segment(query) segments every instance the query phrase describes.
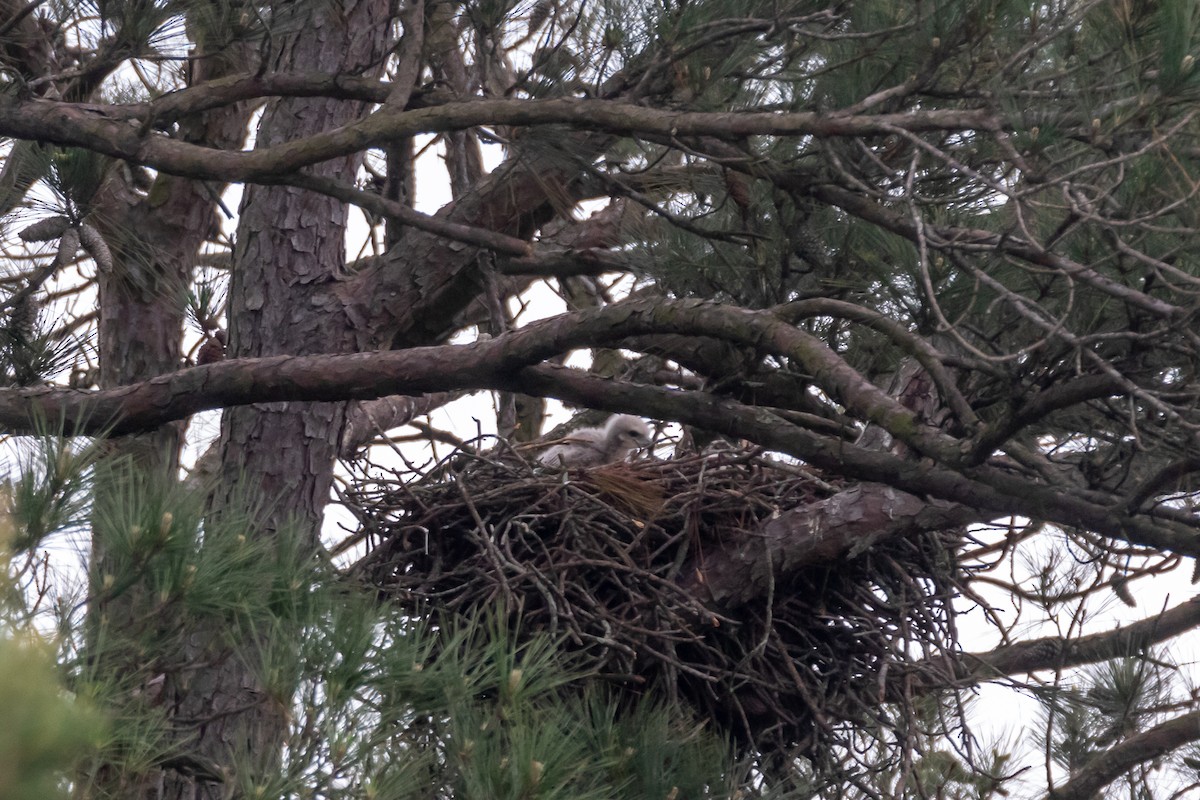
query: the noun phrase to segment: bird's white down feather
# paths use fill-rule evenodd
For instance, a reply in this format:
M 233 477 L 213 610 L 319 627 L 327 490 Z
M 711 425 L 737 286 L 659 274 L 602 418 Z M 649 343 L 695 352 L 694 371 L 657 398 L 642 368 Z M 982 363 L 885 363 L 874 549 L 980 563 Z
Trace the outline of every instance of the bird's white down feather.
M 650 442 L 650 431 L 644 420 L 630 415 L 617 415 L 610 418 L 603 428 L 584 428 L 573 432 L 560 443 L 546 450 L 539 458 L 541 464 L 565 468 L 597 466 L 622 460 L 632 451 L 647 446 Z

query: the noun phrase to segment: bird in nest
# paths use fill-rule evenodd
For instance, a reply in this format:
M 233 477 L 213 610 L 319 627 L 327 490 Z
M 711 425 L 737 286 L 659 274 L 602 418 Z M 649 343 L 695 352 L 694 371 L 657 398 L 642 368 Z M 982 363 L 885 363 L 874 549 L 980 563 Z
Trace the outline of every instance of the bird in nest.
M 644 420 L 630 415 L 617 415 L 610 418 L 603 428 L 584 428 L 575 431 L 541 454 L 538 460 L 541 464 L 560 468 L 593 467 L 622 460 L 633 451 L 650 444 L 650 431 Z

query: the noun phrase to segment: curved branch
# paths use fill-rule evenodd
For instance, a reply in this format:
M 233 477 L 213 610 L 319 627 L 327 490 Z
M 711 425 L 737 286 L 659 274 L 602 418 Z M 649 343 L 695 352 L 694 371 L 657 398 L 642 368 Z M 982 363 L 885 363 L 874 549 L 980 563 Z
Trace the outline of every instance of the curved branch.
M 647 134 L 670 137 L 707 135 L 734 139 L 754 135 L 835 137 L 891 133 L 897 129 L 918 132 L 946 130 L 993 130 L 1001 124 L 990 112 L 975 110 L 925 110 L 894 114 L 858 115 L 821 112 L 682 112 L 611 100 L 568 98 L 539 100 L 487 99 L 453 102 L 434 107 L 402 110 L 385 108 L 338 129 L 269 147 L 247 151 L 222 150 L 192 144 L 151 131 L 154 123 L 147 106 L 76 104 L 10 96 L 0 97 L 0 136 L 81 147 L 185 177 L 231 181 L 271 183 L 304 167 L 418 134 L 465 129 L 482 125 L 528 126 L 561 125 L 622 135 Z
M 864 483 L 842 491 L 825 500 L 785 512 L 762 527 L 753 539 L 739 540 L 718 551 L 708 551 L 684 569 L 681 583 L 689 593 L 699 594 L 701 589 L 724 608 L 733 607 L 765 595 L 771 583 L 798 569 L 856 555 L 891 537 L 926 531 L 951 529 L 975 522 L 985 521 L 989 515 L 969 506 L 920 498 L 885 485 Z
M 1132 512 L 1137 510 L 1162 488 L 1175 483 L 1185 476 L 1200 470 L 1200 457 L 1193 455 L 1172 462 L 1165 465 L 1148 477 L 1139 485 L 1134 487 L 1125 501 L 1125 507 Z
M 203 410 L 233 405 L 278 401 L 334 401 L 466 389 L 497 389 L 554 397 L 602 409 L 671 419 L 749 440 L 855 479 L 885 484 L 914 495 L 941 498 L 996 516 L 1015 514 L 1088 529 L 1117 540 L 1200 556 L 1200 540 L 1193 525 L 1162 519 L 1150 520 L 1077 495 L 1071 487 L 1042 484 L 992 465 L 955 469 L 958 440 L 918 424 L 907 409 L 894 412 L 895 402 L 872 385 L 859 389 L 864 380 L 823 348 L 812 348 L 810 338 L 766 312 L 753 312 L 706 303 L 661 300 L 625 303 L 545 320 L 490 341 L 472 344 L 353 354 L 231 360 L 183 370 L 129 386 L 95 392 L 46 388 L 0 390 L 0 424 L 11 430 L 33 430 L 37 419 L 63 419 L 72 433 L 124 433 L 155 427 Z M 863 392 L 845 401 L 873 419 L 882 419 L 934 457 L 920 461 L 867 449 L 798 426 L 771 411 L 702 393 L 622 384 L 563 369 L 526 366 L 575 347 L 618 341 L 629 334 L 690 331 L 780 351 L 808 364 L 818 383 L 833 395 Z
M 998 676 L 1072 667 L 1137 654 L 1154 644 L 1168 640 L 1200 626 L 1200 595 L 1170 610 L 1127 626 L 1070 640 L 1054 637 L 1044 637 L 1001 647 L 985 653 L 962 654 L 963 671 L 957 676 L 961 679 L 984 680 Z
M 5 16 L 9 18 L 0 24 L 0 37 L 5 37 L 45 1 L 43 0 L 28 0 L 24 5 L 19 8 L 12 8 L 9 3 L 5 3 L 1 8 L 6 12 Z
M 954 463 L 958 453 L 957 441 L 935 429 L 922 424 L 915 414 L 858 374 L 824 343 L 767 312 L 756 312 L 709 302 L 657 300 L 633 301 L 566 314 L 536 323 L 488 342 L 462 346 L 446 346 L 354 354 L 233 360 L 184 370 L 139 385 L 92 394 L 94 419 L 116 422 L 118 433 L 153 426 L 204 410 L 231 404 L 288 400 L 340 400 L 464 388 L 497 388 L 519 370 L 578 347 L 611 343 L 634 336 L 661 333 L 684 333 L 708 336 L 792 357 L 812 375 L 816 385 L 862 419 L 877 424 L 918 451 Z M 82 400 L 61 390 L 39 389 L 44 406 L 56 414 L 73 405 L 82 411 Z M 0 395 L 0 419 L 10 424 L 26 412 L 4 412 L 14 395 Z M 17 394 L 22 404 L 38 394 Z
M 1046 800 L 1090 800 L 1103 788 L 1137 765 L 1157 758 L 1190 742 L 1200 740 L 1200 710 L 1178 717 L 1134 736 L 1097 755 L 1066 783 L 1047 792 Z
M 976 460 L 985 456 L 1021 429 L 1038 421 L 1055 412 L 1083 402 L 1109 397 L 1121 393 L 1120 383 L 1110 375 L 1100 374 L 1082 376 L 1078 378 L 1057 383 L 1033 395 L 1023 398 L 1020 405 L 1001 418 L 981 429 L 976 436 L 970 459 Z
M 785 319 L 797 319 L 824 315 L 842 318 L 857 322 L 886 335 L 912 355 L 930 376 L 942 397 L 964 427 L 973 428 L 979 424 L 978 418 L 946 369 L 937 350 L 896 321 L 876 311 L 847 302 L 830 298 L 814 298 L 792 302 L 774 310 Z

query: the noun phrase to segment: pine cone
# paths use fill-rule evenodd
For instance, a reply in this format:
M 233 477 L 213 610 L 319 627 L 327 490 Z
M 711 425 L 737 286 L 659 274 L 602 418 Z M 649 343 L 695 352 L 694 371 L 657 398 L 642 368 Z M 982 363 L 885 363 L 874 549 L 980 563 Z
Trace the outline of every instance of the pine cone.
M 1137 606 L 1136 600 L 1128 587 L 1129 581 L 1127 577 L 1120 577 L 1113 580 L 1111 584 L 1112 592 L 1126 605 L 1132 608 Z
M 111 252 L 106 242 L 97 230 L 89 224 L 85 222 L 79 226 L 79 237 L 83 246 L 92 257 L 101 272 L 111 272 L 114 264 Z
M 22 345 L 26 345 L 32 341 L 36 333 L 37 323 L 40 311 L 40 305 L 32 293 L 17 301 L 9 310 L 7 324 L 8 332 L 13 341 Z
M 80 246 L 80 233 L 75 227 L 68 227 L 62 233 L 57 254 L 53 266 L 56 271 L 64 269 L 71 264 Z
M 220 362 L 225 358 L 225 347 L 228 335 L 222 330 L 218 330 L 207 338 L 197 353 L 196 362 L 198 366 Z
M 555 10 L 557 4 L 552 0 L 540 0 L 531 10 L 528 22 L 528 35 L 531 36 L 537 33 Z
M 742 211 L 748 210 L 751 206 L 752 202 L 749 185 L 744 176 L 737 173 L 726 171 L 724 175 L 726 188 L 730 198 Z
M 69 226 L 69 220 L 61 215 L 41 220 L 20 231 L 19 236 L 23 241 L 32 242 L 50 241 L 59 238 Z
M 1053 664 L 1060 656 L 1063 650 L 1061 643 L 1053 640 L 1048 639 L 1039 642 L 1030 649 L 1029 653 L 1029 657 L 1038 664 L 1047 665 Z

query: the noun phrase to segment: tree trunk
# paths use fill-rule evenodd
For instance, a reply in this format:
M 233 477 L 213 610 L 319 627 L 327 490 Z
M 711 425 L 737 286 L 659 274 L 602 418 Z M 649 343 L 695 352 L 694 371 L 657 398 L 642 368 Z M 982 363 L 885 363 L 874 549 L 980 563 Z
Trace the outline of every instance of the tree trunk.
M 240 211 L 229 308 L 230 355 L 236 357 L 349 352 L 356 349 L 355 331 L 337 289 L 344 276 L 347 205 L 329 197 L 290 187 L 247 185 Z M 275 503 L 266 516 L 268 530 L 289 521 L 300 523 L 316 540 L 332 477 L 345 410 L 341 403 L 274 403 L 226 412 L 223 423 L 221 447 L 226 500 L 233 491 L 271 498 Z M 318 70 L 328 73 L 375 71 L 383 57 L 388 31 L 386 0 L 366 0 L 347 4 L 340 14 L 331 6 L 314 4 L 307 19 L 291 19 L 277 27 L 297 31 L 278 46 L 275 69 Z M 275 145 L 345 124 L 364 113 L 363 104 L 319 98 L 274 100 L 267 106 L 257 134 L 259 146 Z M 319 164 L 312 173 L 352 182 L 362 157 L 357 155 Z
M 230 355 L 238 357 L 349 351 L 355 349 L 354 330 L 337 291 L 345 258 L 346 204 L 293 187 L 246 186 L 240 212 L 229 302 Z M 274 537 L 293 525 L 315 550 L 346 413 L 345 403 L 271 403 L 226 411 L 222 424 L 220 486 L 213 500 L 212 515 L 235 509 L 249 497 L 266 497 L 270 504 L 256 519 L 256 535 Z M 248 767 L 252 774 L 238 776 L 240 785 L 248 785 L 277 767 L 286 730 L 290 688 L 265 679 L 257 659 L 279 630 L 262 630 L 249 637 L 215 627 L 190 632 L 185 663 L 212 665 L 196 673 L 193 681 L 168 686 L 174 716 L 198 722 L 189 749 L 204 764 Z M 378 72 L 388 39 L 388 0 L 365 0 L 340 4 L 276 4 L 271 20 L 275 45 L 270 66 L 277 70 L 321 71 L 327 74 Z M 266 108 L 258 132 L 258 146 L 269 146 L 340 126 L 364 113 L 363 104 L 319 98 L 273 100 Z M 163 798 L 220 798 L 233 788 L 227 776 L 224 786 L 185 770 L 168 772 Z M 314 174 L 353 182 L 360 155 L 319 164 Z
M 113 169 L 103 185 L 90 221 L 107 241 L 114 258 L 113 270 L 98 269 L 100 381 L 102 388 L 129 384 L 177 370 L 182 366 L 187 294 L 199 251 L 218 232 L 217 208 L 221 187 L 160 173 L 145 196 L 136 193 L 119 170 Z M 121 568 L 109 553 L 112 538 L 126 533 L 109 529 L 110 518 L 101 513 L 94 517 L 91 568 L 93 602 L 89 609 L 89 645 L 98 655 L 99 672 L 111 680 L 154 679 L 154 664 L 148 663 L 143 647 L 147 636 L 170 629 L 174 621 L 162 618 L 155 595 L 140 580 L 111 598 L 103 588 Z M 107 443 L 109 454 L 146 474 L 176 475 L 186 422 L 180 421 L 140 435 L 114 438 Z M 179 136 L 188 141 L 215 147 L 238 147 L 244 138 L 251 109 L 240 103 L 180 121 Z M 162 774 L 135 776 L 101 768 L 102 791 L 118 796 L 160 798 Z M 197 82 L 220 77 L 244 66 L 245 48 L 220 42 L 220 57 L 196 59 L 193 78 Z M 97 509 L 123 493 L 125 477 L 100 474 L 96 488 Z M 205 31 L 192 30 L 199 56 L 207 54 Z M 156 663 L 171 663 L 179 653 L 161 653 Z M 178 678 L 174 675 L 162 676 L 167 685 Z

